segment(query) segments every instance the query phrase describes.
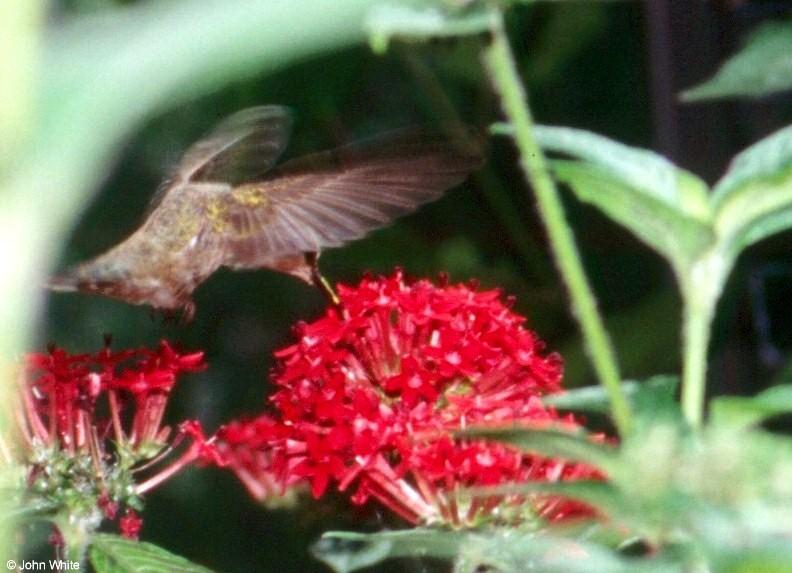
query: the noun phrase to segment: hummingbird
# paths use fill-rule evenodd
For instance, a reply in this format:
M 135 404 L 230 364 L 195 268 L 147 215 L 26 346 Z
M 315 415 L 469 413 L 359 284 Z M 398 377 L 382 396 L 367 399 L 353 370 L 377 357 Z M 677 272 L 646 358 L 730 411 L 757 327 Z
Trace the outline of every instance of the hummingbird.
M 207 136 L 190 146 L 157 191 L 141 225 L 125 240 L 96 257 L 49 279 L 48 288 L 57 292 L 76 291 L 112 297 L 135 305 L 147 305 L 189 322 L 195 313 L 192 292 L 221 266 L 236 269 L 269 269 L 286 273 L 321 288 L 336 303 L 335 293 L 318 270 L 318 257 L 323 249 L 338 247 L 385 226 L 460 183 L 483 163 L 482 148 L 475 136 L 454 138 L 431 135 L 421 128 L 407 128 L 359 142 L 293 159 L 276 165 L 287 144 L 293 121 L 288 107 L 269 105 L 243 109 L 220 122 Z

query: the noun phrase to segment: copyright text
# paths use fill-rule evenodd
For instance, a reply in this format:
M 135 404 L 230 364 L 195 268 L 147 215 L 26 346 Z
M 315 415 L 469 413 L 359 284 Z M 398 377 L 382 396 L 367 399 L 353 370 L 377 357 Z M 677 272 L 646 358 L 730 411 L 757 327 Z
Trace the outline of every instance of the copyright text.
M 8 571 L 51 571 L 55 572 L 64 571 L 80 571 L 80 564 L 78 561 L 58 560 L 23 560 L 19 561 L 11 560 L 7 560 L 6 565 Z

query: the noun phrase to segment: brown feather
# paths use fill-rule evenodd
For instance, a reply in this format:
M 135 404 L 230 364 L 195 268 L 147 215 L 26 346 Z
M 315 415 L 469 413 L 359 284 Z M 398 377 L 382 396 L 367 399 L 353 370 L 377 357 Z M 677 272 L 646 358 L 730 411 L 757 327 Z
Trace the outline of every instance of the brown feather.
M 277 258 L 334 247 L 362 237 L 368 232 L 387 225 L 398 217 L 413 211 L 420 205 L 438 198 L 445 190 L 460 183 L 482 163 L 481 147 L 428 134 L 424 130 L 411 129 L 290 161 L 271 171 L 264 181 L 239 187 L 228 192 L 218 191 L 208 199 L 211 211 L 217 215 L 212 226 L 222 237 L 225 247 L 224 265 L 238 268 L 253 268 L 268 265 Z

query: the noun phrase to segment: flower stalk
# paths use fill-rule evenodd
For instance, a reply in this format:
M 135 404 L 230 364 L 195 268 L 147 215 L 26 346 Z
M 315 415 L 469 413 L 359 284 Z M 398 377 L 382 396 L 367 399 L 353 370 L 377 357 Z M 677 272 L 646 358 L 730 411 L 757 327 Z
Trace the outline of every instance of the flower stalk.
M 502 11 L 493 8 L 490 15 L 490 42 L 484 51 L 483 58 L 495 90 L 500 97 L 503 110 L 514 131 L 514 140 L 520 154 L 520 163 L 528 182 L 535 192 L 539 212 L 547 231 L 551 250 L 570 295 L 573 311 L 581 327 L 586 348 L 600 382 L 608 393 L 614 422 L 621 435 L 627 435 L 631 425 L 631 410 L 621 387 L 621 379 L 614 350 L 597 307 L 595 296 L 588 282 L 572 232 L 566 221 L 558 191 L 547 167 L 544 156 L 534 134 L 534 123 L 527 102 L 527 95 L 519 77 L 505 30 Z

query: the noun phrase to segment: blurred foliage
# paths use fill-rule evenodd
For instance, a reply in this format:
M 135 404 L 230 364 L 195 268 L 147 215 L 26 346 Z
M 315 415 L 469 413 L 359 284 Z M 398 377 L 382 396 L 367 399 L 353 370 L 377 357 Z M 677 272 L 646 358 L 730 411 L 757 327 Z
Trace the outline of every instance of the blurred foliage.
M 766 23 L 753 32 L 741 50 L 724 63 L 714 76 L 701 84 L 684 91 L 681 95 L 682 100 L 690 102 L 721 98 L 738 97 L 763 97 L 792 88 L 792 21 L 776 21 Z
M 790 175 L 792 171 L 792 128 L 786 127 L 752 145 L 734 158 L 723 176 L 710 191 L 705 182 L 693 174 L 678 168 L 661 156 L 645 150 L 631 148 L 589 132 L 572 128 L 538 127 L 536 131 L 539 142 L 547 151 L 563 153 L 576 160 L 553 160 L 552 168 L 558 180 L 567 183 L 580 200 L 595 205 L 614 221 L 624 226 L 668 260 L 677 278 L 683 302 L 683 351 L 684 355 L 682 399 L 683 410 L 692 423 L 698 424 L 703 416 L 706 380 L 706 365 L 711 325 L 718 300 L 740 253 L 753 244 L 792 228 L 792 199 Z M 496 125 L 494 131 L 511 134 L 512 126 Z
M 607 481 L 576 481 L 506 485 L 479 491 L 483 497 L 494 492 L 531 495 L 560 495 L 592 504 L 605 519 L 592 519 L 572 525 L 565 523 L 548 524 L 539 532 L 517 528 L 460 532 L 428 530 L 366 534 L 327 533 L 314 550 L 339 573 L 354 571 L 389 558 L 409 556 L 419 559 L 440 559 L 453 562 L 455 573 L 482 571 L 502 573 L 535 572 L 673 572 L 700 571 L 778 573 L 792 569 L 792 553 L 787 542 L 792 521 L 792 445 L 788 439 L 754 427 L 764 419 L 780 412 L 792 412 L 788 392 L 768 393 L 736 403 L 730 400 L 731 417 L 715 419 L 702 431 L 694 431 L 685 421 L 673 395 L 677 380 L 671 377 L 657 377 L 628 387 L 635 418 L 634 430 L 617 445 L 595 442 L 590 435 L 561 428 L 468 432 L 511 443 L 529 452 L 596 465 L 607 475 Z M 609 400 L 600 388 L 575 390 L 550 401 L 567 410 L 598 411 Z
M 103 534 L 95 536 L 90 549 L 90 560 L 93 567 L 100 573 L 133 573 L 143 571 L 166 571 L 172 573 L 210 573 L 210 570 L 192 563 L 183 558 L 174 555 L 152 544 L 124 539 L 117 536 Z

